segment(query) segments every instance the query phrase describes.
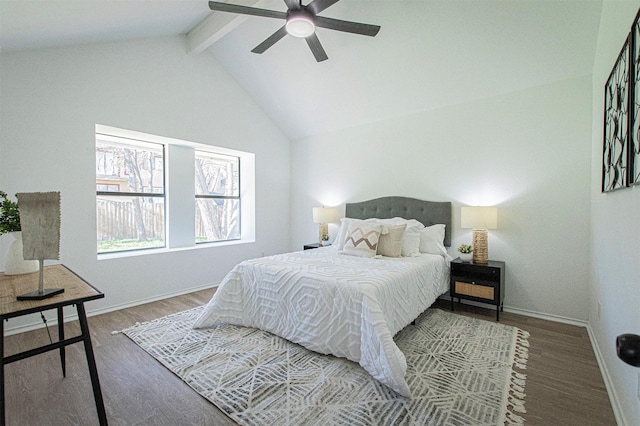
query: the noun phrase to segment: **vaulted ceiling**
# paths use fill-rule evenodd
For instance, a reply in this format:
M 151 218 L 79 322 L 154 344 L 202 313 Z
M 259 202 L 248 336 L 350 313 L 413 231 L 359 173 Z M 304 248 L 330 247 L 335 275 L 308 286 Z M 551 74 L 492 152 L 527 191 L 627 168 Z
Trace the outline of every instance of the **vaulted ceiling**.
M 0 52 L 183 34 L 185 38 L 185 54 L 212 54 L 292 140 L 345 128 L 488 97 L 591 74 L 596 47 L 602 2 L 598 1 L 540 0 L 343 0 L 322 12 L 321 16 L 380 25 L 380 33 L 374 38 L 317 28 L 317 33 L 330 59 L 317 63 L 304 40 L 287 36 L 260 56 L 249 51 L 284 24 L 281 20 L 258 17 L 240 17 L 222 12 L 210 12 L 206 0 L 0 0 Z M 227 0 L 232 3 L 282 11 L 287 11 L 283 0 Z

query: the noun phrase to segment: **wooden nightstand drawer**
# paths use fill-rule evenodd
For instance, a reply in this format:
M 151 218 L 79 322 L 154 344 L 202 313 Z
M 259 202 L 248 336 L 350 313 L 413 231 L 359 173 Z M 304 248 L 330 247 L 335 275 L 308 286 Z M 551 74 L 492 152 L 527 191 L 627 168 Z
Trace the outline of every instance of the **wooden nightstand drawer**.
M 489 300 L 494 302 L 495 298 L 495 291 L 494 287 L 467 283 L 465 282 L 455 281 L 455 293 L 457 294 L 470 296 Z
M 461 278 L 466 278 L 473 281 L 478 280 L 482 280 L 492 282 L 500 280 L 500 268 L 483 265 L 479 267 L 477 264 L 455 263 L 451 263 L 451 275 Z

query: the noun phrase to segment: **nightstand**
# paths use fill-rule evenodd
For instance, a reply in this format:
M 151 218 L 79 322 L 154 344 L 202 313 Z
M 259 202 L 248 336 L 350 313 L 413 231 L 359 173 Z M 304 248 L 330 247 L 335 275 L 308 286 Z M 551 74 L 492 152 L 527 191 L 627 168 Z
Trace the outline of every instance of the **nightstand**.
M 304 250 L 315 249 L 321 247 L 319 243 L 312 243 L 310 244 L 305 244 L 304 246 Z
M 454 299 L 457 298 L 459 303 L 464 299 L 472 300 L 478 302 L 490 304 L 496 306 L 496 320 L 499 321 L 499 313 L 503 308 L 504 291 L 505 281 L 504 277 L 505 271 L 505 262 L 491 260 L 486 264 L 465 263 L 458 258 L 451 262 L 450 279 L 451 311 L 454 311 Z

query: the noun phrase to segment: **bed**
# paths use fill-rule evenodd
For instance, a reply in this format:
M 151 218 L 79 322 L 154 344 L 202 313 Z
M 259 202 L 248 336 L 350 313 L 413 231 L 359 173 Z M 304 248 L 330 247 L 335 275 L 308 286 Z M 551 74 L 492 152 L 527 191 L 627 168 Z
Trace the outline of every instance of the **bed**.
M 394 342 L 393 336 L 413 321 L 441 295 L 449 289 L 449 257 L 444 246 L 450 246 L 451 204 L 447 202 L 431 202 L 402 197 L 386 197 L 359 203 L 348 203 L 345 208 L 346 216 L 342 221 L 340 233 L 348 236 L 351 229 L 379 229 L 380 246 L 384 235 L 403 229 L 403 256 L 366 256 L 347 254 L 349 241 L 339 234 L 332 246 L 248 260 L 240 263 L 225 277 L 211 300 L 194 324 L 194 328 L 204 328 L 227 323 L 265 330 L 317 352 L 346 358 L 359 364 L 378 381 L 405 397 L 412 395 L 405 377 L 407 360 Z M 435 252 L 405 253 L 410 226 L 413 234 L 417 228 L 421 237 L 439 230 Z

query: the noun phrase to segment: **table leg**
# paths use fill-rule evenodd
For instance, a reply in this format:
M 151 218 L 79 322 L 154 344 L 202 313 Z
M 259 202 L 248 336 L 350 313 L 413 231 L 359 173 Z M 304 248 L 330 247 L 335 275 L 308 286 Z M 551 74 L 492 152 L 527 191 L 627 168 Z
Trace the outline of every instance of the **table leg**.
M 63 306 L 61 306 L 57 309 L 58 321 L 58 340 L 63 342 L 64 338 L 64 323 Z M 63 377 L 66 377 L 66 363 L 65 350 L 65 346 L 60 346 L 60 358 L 62 369 Z
M 0 425 L 5 426 L 5 398 L 4 365 L 4 319 L 0 319 Z
M 84 346 L 93 389 L 95 403 L 98 414 L 100 425 L 104 426 L 108 425 L 101 389 L 91 341 L 85 309 L 83 303 L 81 302 L 76 305 L 82 334 L 84 337 Z

